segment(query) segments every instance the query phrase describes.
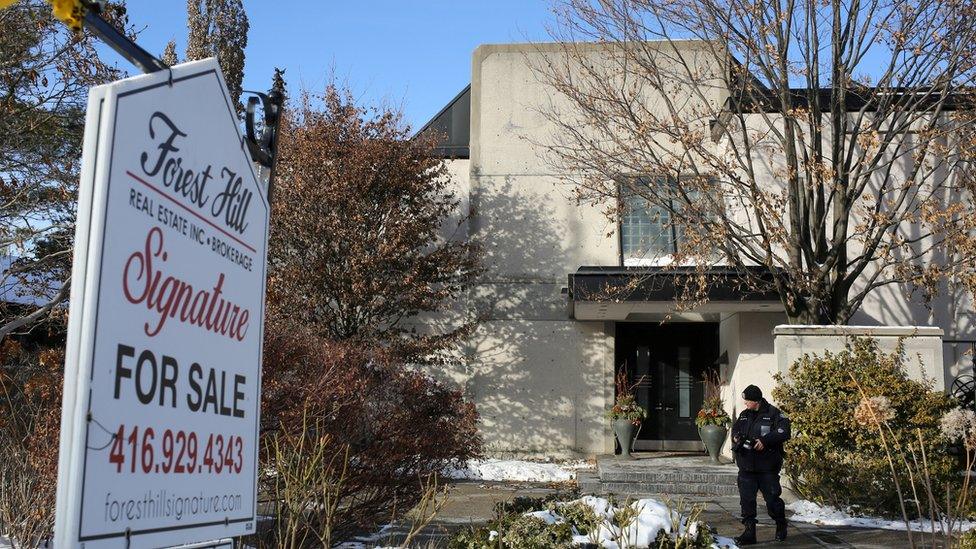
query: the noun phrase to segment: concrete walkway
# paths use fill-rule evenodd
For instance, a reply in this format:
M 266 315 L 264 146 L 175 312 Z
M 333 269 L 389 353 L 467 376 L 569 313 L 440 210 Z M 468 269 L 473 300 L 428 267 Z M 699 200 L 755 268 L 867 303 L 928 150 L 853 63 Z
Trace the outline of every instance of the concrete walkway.
M 437 518 L 412 545 L 422 547 L 445 547 L 448 537 L 459 528 L 482 525 L 492 518 L 496 503 L 510 501 L 517 496 L 539 497 L 556 492 L 560 486 L 526 483 L 464 481 L 450 484 L 447 503 Z M 899 548 L 908 546 L 904 532 L 861 528 L 824 526 L 800 523 L 790 523 L 790 536 L 786 543 L 773 542 L 774 526 L 764 514 L 763 504 L 760 496 L 759 547 L 832 548 Z M 742 532 L 739 520 L 738 499 L 734 496 L 710 496 L 702 498 L 685 498 L 688 502 L 698 501 L 706 503 L 703 519 L 718 530 L 721 536 L 733 537 Z M 397 528 L 388 532 L 385 538 L 376 542 L 395 542 L 406 528 Z

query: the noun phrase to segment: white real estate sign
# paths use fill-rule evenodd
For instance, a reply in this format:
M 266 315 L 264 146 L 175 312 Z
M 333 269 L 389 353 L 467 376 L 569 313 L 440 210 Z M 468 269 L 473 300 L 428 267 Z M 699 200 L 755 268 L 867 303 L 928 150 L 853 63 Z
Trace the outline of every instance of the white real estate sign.
M 216 60 L 208 59 L 92 89 L 86 128 L 71 299 L 59 468 L 55 547 L 160 547 L 243 535 L 255 531 L 259 404 L 269 204 L 244 146 L 239 123 Z

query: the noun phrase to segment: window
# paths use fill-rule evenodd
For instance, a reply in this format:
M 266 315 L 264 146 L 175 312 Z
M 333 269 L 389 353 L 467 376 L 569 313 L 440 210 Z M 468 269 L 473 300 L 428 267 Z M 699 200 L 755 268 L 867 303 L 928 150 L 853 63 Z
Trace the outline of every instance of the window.
M 642 177 L 627 185 L 622 184 L 620 193 L 623 209 L 620 225 L 621 251 L 623 266 L 637 266 L 654 265 L 669 262 L 672 255 L 678 253 L 683 237 L 682 223 L 673 222 L 672 212 L 679 212 L 683 210 L 684 199 L 672 200 L 676 183 L 676 179 L 664 177 Z M 681 190 L 688 194 L 688 201 L 700 196 L 699 184 L 686 184 Z M 648 186 L 647 192 L 636 192 L 633 186 Z M 657 196 L 653 204 L 645 196 Z M 703 215 L 702 211 L 697 211 L 695 215 Z M 710 186 L 715 180 L 708 180 Z M 705 212 L 705 217 L 712 217 Z M 685 218 L 684 222 L 692 222 Z
M 658 260 L 676 252 L 676 234 L 672 224 L 670 210 L 659 204 L 653 204 L 644 197 L 623 186 L 620 192 L 624 210 L 620 222 L 621 247 L 624 265 L 637 265 Z M 643 178 L 638 182 L 642 185 L 668 185 L 668 179 L 663 178 Z

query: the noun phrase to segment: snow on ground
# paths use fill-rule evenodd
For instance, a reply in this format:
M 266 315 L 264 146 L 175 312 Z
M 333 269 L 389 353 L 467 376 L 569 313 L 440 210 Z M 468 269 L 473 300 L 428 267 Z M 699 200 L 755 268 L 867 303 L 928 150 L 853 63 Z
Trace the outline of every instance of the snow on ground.
M 351 541 L 344 542 L 336 546 L 336 549 L 389 549 L 381 545 L 382 541 L 387 541 L 394 528 L 393 524 L 386 524 L 379 531 L 367 536 L 360 536 L 355 538 Z
M 629 505 L 637 511 L 636 519 L 627 527 L 622 529 L 614 525 L 612 520 L 617 510 L 607 499 L 591 496 L 586 496 L 577 500 L 560 504 L 566 506 L 580 501 L 592 508 L 597 515 L 604 518 L 604 524 L 600 527 L 596 541 L 583 534 L 575 536 L 573 541 L 580 544 L 595 541 L 604 549 L 620 549 L 619 541 L 627 540 L 623 547 L 645 547 L 651 544 L 661 529 L 670 532 L 674 524 L 678 523 L 678 533 L 694 536 L 700 523 L 688 523 L 684 517 L 672 519 L 672 511 L 663 503 L 654 499 L 641 499 L 633 502 Z M 737 547 L 731 539 L 717 536 L 712 547 L 716 549 L 735 548 Z M 557 523 L 563 519 L 558 514 L 554 514 Z
M 619 510 L 606 499 L 593 496 L 585 496 L 577 500 L 558 503 L 555 511 L 546 510 L 529 512 L 524 515 L 540 518 L 548 524 L 563 523 L 566 519 L 559 514 L 559 507 L 580 503 L 587 504 L 604 522 L 594 536 L 575 534 L 573 538 L 574 543 L 579 544 L 595 542 L 605 549 L 619 549 L 621 541 L 626 541 L 623 547 L 647 547 L 656 537 L 660 530 L 671 531 L 674 525 L 678 523 L 679 533 L 694 536 L 701 523 L 688 523 L 685 518 L 672 517 L 672 511 L 663 503 L 654 499 L 641 499 L 629 505 L 638 512 L 635 519 L 626 529 L 616 526 L 613 521 L 615 513 Z M 716 549 L 736 548 L 734 542 L 728 538 L 717 536 L 712 547 Z
M 444 476 L 451 479 L 462 480 L 540 482 L 561 482 L 575 479 L 577 470 L 590 467 L 590 465 L 583 461 L 560 464 L 512 460 L 488 459 L 484 460 L 469 460 L 464 468 L 450 468 L 444 472 Z
M 573 542 L 578 545 L 595 542 L 604 549 L 620 549 L 620 541 L 627 540 L 623 547 L 647 547 L 656 537 L 659 531 L 663 529 L 669 532 L 678 523 L 679 533 L 694 537 L 701 523 L 688 523 L 685 518 L 672 517 L 672 511 L 663 503 L 654 499 L 641 499 L 630 504 L 637 512 L 636 519 L 626 528 L 621 529 L 612 522 L 617 509 L 606 499 L 593 496 L 585 496 L 576 500 L 558 503 L 554 511 L 548 510 L 527 512 L 523 515 L 536 517 L 550 524 L 565 523 L 566 519 L 559 513 L 559 507 L 580 502 L 592 508 L 597 515 L 603 518 L 604 523 L 592 538 L 587 535 L 581 535 L 574 530 Z M 388 525 L 377 533 L 337 546 L 341 549 L 387 549 L 374 544 L 384 539 L 392 525 Z M 732 539 L 716 536 L 712 549 L 738 549 Z M 500 533 L 492 531 L 489 539 L 495 539 Z
M 806 500 L 800 500 L 787 505 L 787 509 L 796 513 L 788 519 L 795 522 L 800 522 L 832 526 L 847 526 L 893 530 L 906 530 L 906 523 L 902 520 L 891 520 L 874 517 L 861 517 L 855 516 L 830 506 L 822 505 Z M 910 520 L 911 530 L 916 531 L 932 532 L 932 523 L 928 520 Z M 976 522 L 968 521 L 963 521 L 953 527 L 966 531 L 976 528 Z M 936 531 L 940 530 L 937 524 Z

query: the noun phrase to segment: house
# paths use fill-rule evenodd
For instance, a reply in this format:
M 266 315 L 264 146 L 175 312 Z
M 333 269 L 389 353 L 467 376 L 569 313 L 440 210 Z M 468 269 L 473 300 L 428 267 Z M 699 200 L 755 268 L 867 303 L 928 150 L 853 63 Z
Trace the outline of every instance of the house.
M 747 384 L 756 383 L 768 394 L 774 385 L 772 375 L 786 367 L 785 356 L 809 349 L 802 329 L 780 328 L 787 320 L 776 293 L 739 294 L 733 285 L 713 287 L 707 303 L 689 311 L 675 311 L 673 277 L 681 268 L 667 270 L 642 262 L 635 243 L 661 229 L 650 216 L 633 211 L 614 224 L 596 207 L 577 205 L 561 174 L 545 161 L 537 144 L 550 137 L 555 127 L 539 112 L 553 100 L 553 92 L 533 73 L 532 64 L 558 45 L 482 45 L 473 54 L 471 83 L 421 130 L 441 133 L 439 153 L 445 157 L 465 204 L 470 207 L 469 234 L 484 243 L 487 272 L 471 295 L 468 305 L 487 318 L 471 340 L 466 358 L 442 374 L 465 387 L 480 411 L 487 449 L 494 454 L 573 456 L 613 453 L 615 442 L 604 413 L 614 400 L 614 374 L 625 364 L 632 378 L 644 379 L 636 395 L 652 414 L 638 435 L 636 449 L 701 449 L 693 419 L 702 402 L 702 373 L 714 370 L 723 380 L 726 407 L 731 413 L 742 407 L 738 396 Z M 941 389 L 962 372 L 971 370 L 971 346 L 976 337 L 971 304 L 957 295 L 944 295 L 927 308 L 920 298 L 906 296 L 902 288 L 888 287 L 873 292 L 851 323 L 864 326 L 859 332 L 893 340 L 904 335 L 915 335 L 911 356 L 925 355 L 916 374 L 932 378 Z M 639 274 L 646 281 L 622 300 L 589 299 L 590 290 L 629 281 Z M 696 48 L 693 42 L 675 48 Z

